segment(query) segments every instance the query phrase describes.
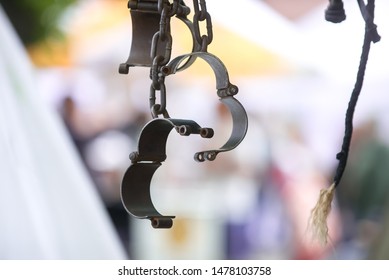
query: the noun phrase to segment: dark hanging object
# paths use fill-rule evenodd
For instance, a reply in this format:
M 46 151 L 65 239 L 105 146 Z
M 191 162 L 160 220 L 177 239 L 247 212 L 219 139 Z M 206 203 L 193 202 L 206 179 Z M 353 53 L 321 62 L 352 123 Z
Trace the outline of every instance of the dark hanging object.
M 345 20 L 346 18 L 343 2 L 342 0 L 330 0 L 330 2 L 326 10 L 325 11 L 325 19 L 330 22 L 335 23 L 339 23 Z
M 375 43 L 379 41 L 380 37 L 377 31 L 377 27 L 374 23 L 375 0 L 369 0 L 366 6 L 363 0 L 357 0 L 360 8 L 361 13 L 365 22 L 365 31 L 361 57 L 355 84 L 349 102 L 345 118 L 345 129 L 341 151 L 335 156 L 339 161 L 332 184 L 328 189 L 321 190 L 318 202 L 312 211 L 309 223 L 309 225 L 315 238 L 318 238 L 322 243 L 326 244 L 328 240 L 328 233 L 327 218 L 330 212 L 335 190 L 339 184 L 346 167 L 353 131 L 353 119 L 356 106 L 363 84 L 366 67 L 370 50 L 371 42 Z M 343 9 L 343 5 L 342 1 L 335 1 L 330 1 L 330 6 L 333 12 L 336 8 L 339 14 L 341 9 Z
M 204 128 L 192 120 L 187 120 L 171 118 L 167 110 L 167 91 L 165 83 L 166 78 L 188 68 L 199 58 L 203 60 L 213 69 L 216 79 L 216 88 L 219 99 L 227 108 L 230 112 L 232 117 L 232 131 L 230 137 L 221 148 L 198 152 L 193 156 L 197 162 L 214 161 L 219 153 L 230 151 L 238 146 L 245 137 L 248 126 L 248 119 L 245 109 L 234 96 L 238 93 L 238 87 L 230 83 L 227 70 L 222 61 L 214 55 L 207 52 L 207 47 L 212 41 L 213 37 L 211 17 L 207 11 L 205 0 L 193 0 L 194 8 L 193 22 L 186 17 L 191 12 L 182 0 L 175 0 L 171 3 L 167 0 L 129 0 L 128 5 L 132 19 L 133 35 L 131 49 L 127 61 L 119 66 L 119 73 L 128 74 L 130 67 L 139 66 L 149 67 L 151 83 L 149 94 L 150 111 L 153 119 L 143 127 L 138 142 L 138 150 L 130 154 L 131 164 L 125 173 L 121 187 L 121 196 L 123 204 L 128 213 L 137 218 L 150 220 L 153 228 L 172 228 L 174 216 L 165 216 L 157 211 L 151 199 L 151 183 L 153 175 L 166 159 L 166 145 L 168 136 L 173 129 L 182 136 L 197 134 L 204 138 L 212 138 L 214 134 L 213 128 Z M 172 46 L 173 39 L 170 28 L 170 21 L 174 16 L 185 23 L 192 36 L 193 43 L 191 52 L 177 57 L 171 60 Z M 201 35 L 200 22 L 205 22 L 206 29 L 205 34 Z
M 200 127 L 196 122 L 188 120 L 171 119 L 155 118 L 144 127 L 140 135 L 138 143 L 138 150 L 130 154 L 130 158 L 132 163 L 125 173 L 122 183 L 121 191 L 121 195 L 124 207 L 130 214 L 137 218 L 150 220 L 154 228 L 170 228 L 173 223 L 172 219 L 176 216 L 165 216 L 159 213 L 155 208 L 152 201 L 150 187 L 152 178 L 155 172 L 166 158 L 166 143 L 170 132 L 174 128 L 182 135 L 189 135 L 190 133 L 207 135 L 213 132 L 208 129 Z

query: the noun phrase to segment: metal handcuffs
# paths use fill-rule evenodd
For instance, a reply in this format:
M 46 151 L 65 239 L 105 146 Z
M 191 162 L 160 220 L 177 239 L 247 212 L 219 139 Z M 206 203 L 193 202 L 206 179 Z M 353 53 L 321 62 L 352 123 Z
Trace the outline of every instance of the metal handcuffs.
M 128 213 L 137 218 L 150 220 L 154 228 L 168 228 L 172 227 L 175 216 L 166 216 L 159 213 L 154 206 L 151 197 L 151 184 L 152 178 L 155 172 L 167 158 L 166 153 L 166 145 L 168 136 L 173 128 L 181 135 L 198 134 L 203 137 L 210 138 L 215 134 L 211 128 L 203 128 L 194 121 L 189 120 L 166 118 L 155 118 L 145 125 L 141 132 L 138 142 L 138 150 L 130 154 L 131 164 L 125 173 L 121 187 L 121 196 L 123 204 Z M 212 54 L 205 52 L 196 52 L 180 56 L 172 60 L 163 70 L 164 75 L 168 76 L 176 73 L 182 63 L 186 63 L 187 59 L 193 59 L 200 58 L 206 61 L 210 65 L 214 72 L 216 79 L 217 94 L 221 102 L 227 106 L 231 113 L 232 117 L 232 132 L 229 138 L 223 146 L 217 149 L 198 152 L 194 155 L 194 159 L 199 162 L 207 161 L 213 161 L 216 157 L 218 153 L 232 150 L 239 145 L 244 138 L 246 134 L 248 126 L 248 118 L 245 110 L 238 100 L 233 97 L 238 93 L 238 88 L 229 82 L 228 72 L 221 60 Z

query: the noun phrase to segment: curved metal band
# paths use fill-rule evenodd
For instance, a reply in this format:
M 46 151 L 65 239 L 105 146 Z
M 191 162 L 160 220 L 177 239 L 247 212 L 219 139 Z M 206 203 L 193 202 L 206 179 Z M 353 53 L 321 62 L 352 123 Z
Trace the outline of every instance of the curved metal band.
M 119 69 L 119 73 L 124 74 L 128 74 L 129 70 L 129 67 L 138 66 L 151 67 L 153 62 L 150 54 L 152 45 L 153 38 L 157 32 L 158 34 L 161 15 L 156 11 L 151 10 L 147 11 L 132 9 L 130 11 L 132 23 L 132 42 L 129 56 L 126 62 L 120 64 Z M 181 15 L 175 16 L 182 21 L 189 28 L 192 38 L 193 45 L 192 46 L 192 52 L 199 50 L 201 47 L 195 39 L 193 23 L 185 16 Z M 166 56 L 166 48 L 169 42 L 165 41 L 160 41 L 157 45 L 157 49 L 155 55 L 160 54 Z M 176 71 L 181 71 L 187 68 L 194 63 L 196 57 L 189 57 L 186 62 L 181 65 Z
M 216 87 L 218 91 L 217 93 L 220 98 L 220 101 L 227 106 L 231 113 L 233 123 L 232 132 L 226 143 L 220 149 L 204 151 L 196 153 L 194 157 L 196 161 L 214 160 L 218 153 L 231 150 L 237 147 L 242 141 L 247 133 L 248 125 L 248 119 L 246 111 L 239 101 L 232 96 L 238 93 L 238 88 L 234 85 L 230 83 L 227 69 L 221 60 L 214 55 L 206 52 L 196 52 L 194 53 L 187 54 L 174 58 L 165 68 L 164 74 L 168 75 L 175 74 L 179 68 L 181 63 L 182 63 L 189 57 L 201 58 L 209 64 L 213 70 L 216 78 Z
M 190 57 L 202 58 L 204 60 L 210 65 L 214 72 L 216 79 L 216 87 L 218 90 L 227 88 L 231 85 L 229 81 L 229 77 L 227 69 L 223 63 L 219 58 L 212 54 L 207 52 L 194 52 L 182 55 L 181 55 L 171 60 L 166 67 L 166 71 L 167 75 L 174 74 L 180 69 L 181 69 L 180 65 L 184 62 Z
M 121 189 L 121 198 L 124 206 L 128 213 L 137 218 L 142 219 L 148 219 L 152 222 L 152 226 L 156 228 L 170 228 L 172 225 L 174 216 L 165 216 L 159 213 L 155 208 L 151 199 L 150 186 L 152 177 L 155 172 L 162 164 L 157 162 L 155 163 L 136 163 L 131 165 L 127 170 L 123 178 Z
M 120 64 L 119 69 L 119 74 L 128 74 L 129 70 L 129 67 L 140 66 L 151 67 L 152 63 L 151 52 L 151 45 L 152 39 L 155 33 L 159 31 L 160 14 L 156 12 L 145 12 L 131 9 L 130 11 L 132 24 L 132 41 L 129 56 L 126 62 Z M 158 45 L 158 54 L 163 54 L 165 51 L 166 43 L 162 43 Z
M 231 113 L 232 117 L 232 131 L 230 137 L 224 145 L 218 149 L 198 152 L 194 155 L 194 159 L 199 162 L 202 162 L 206 160 L 213 161 L 216 157 L 218 153 L 222 152 L 226 152 L 231 150 L 237 147 L 243 140 L 247 132 L 248 126 L 248 120 L 246 112 L 244 108 L 239 101 L 234 98 L 235 97 L 229 96 L 231 97 L 220 98 L 220 101 L 228 107 Z
M 138 143 L 138 151 L 131 154 L 130 156 L 132 163 L 125 173 L 122 181 L 121 190 L 121 198 L 124 206 L 128 213 L 137 218 L 142 219 L 150 219 L 154 228 L 168 228 L 172 227 L 173 222 L 172 219 L 176 216 L 165 216 L 159 213 L 154 206 L 151 197 L 151 184 L 152 178 L 157 169 L 161 166 L 161 162 L 166 159 L 166 146 L 168 135 L 173 128 L 185 128 L 179 133 L 182 135 L 188 135 L 191 133 L 200 134 L 202 129 L 197 123 L 191 120 L 171 119 L 154 119 L 146 124 L 141 132 Z

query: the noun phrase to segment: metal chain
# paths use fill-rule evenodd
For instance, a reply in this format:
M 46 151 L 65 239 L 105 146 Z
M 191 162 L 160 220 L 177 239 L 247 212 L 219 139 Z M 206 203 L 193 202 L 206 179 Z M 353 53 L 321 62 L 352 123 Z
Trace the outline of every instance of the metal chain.
M 152 60 L 152 65 L 150 69 L 150 78 L 152 81 L 150 89 L 150 109 L 153 118 L 158 118 L 159 115 L 163 115 L 166 119 L 169 117 L 166 107 L 166 92 L 165 79 L 161 72 L 162 67 L 166 65 L 170 60 L 171 56 L 173 39 L 170 30 L 170 25 L 171 17 L 177 14 L 178 10 L 179 10 L 180 0 L 173 0 L 173 4 L 167 0 L 158 0 L 158 11 L 161 15 L 160 20 L 160 29 L 154 35 L 152 39 L 151 51 L 150 55 Z M 160 43 L 165 45 L 164 55 L 158 53 L 158 47 Z M 156 103 L 156 93 L 158 90 L 160 94 L 160 104 Z
M 195 38 L 197 42 L 201 47 L 200 51 L 202 52 L 206 52 L 207 50 L 208 45 L 212 42 L 213 38 L 213 34 L 211 17 L 207 10 L 206 5 L 206 1 L 204 0 L 193 0 L 194 12 L 193 22 L 194 26 L 194 32 Z M 205 21 L 206 25 L 206 34 L 202 35 L 201 36 L 200 26 L 200 22 L 202 22 Z
M 152 60 L 152 65 L 150 69 L 150 78 L 152 81 L 150 89 L 150 109 L 153 118 L 158 118 L 159 115 L 163 115 L 165 118 L 169 117 L 166 107 L 166 95 L 165 76 L 163 72 L 164 66 L 170 61 L 172 50 L 173 39 L 171 33 L 170 23 L 173 16 L 178 16 L 185 17 L 189 14 L 190 10 L 185 4 L 183 0 L 174 0 L 171 4 L 169 0 L 158 0 L 158 13 L 161 15 L 160 20 L 160 29 L 153 35 L 150 55 Z M 208 45 L 212 42 L 213 38 L 212 23 L 210 14 L 208 13 L 205 0 L 193 0 L 194 11 L 193 22 L 194 39 L 200 47 L 195 51 L 207 52 Z M 206 33 L 202 35 L 200 28 L 200 24 L 205 21 L 206 27 Z M 161 52 L 159 45 L 165 45 L 164 54 L 158 54 L 158 50 Z M 156 102 L 157 91 L 159 91 L 160 103 Z

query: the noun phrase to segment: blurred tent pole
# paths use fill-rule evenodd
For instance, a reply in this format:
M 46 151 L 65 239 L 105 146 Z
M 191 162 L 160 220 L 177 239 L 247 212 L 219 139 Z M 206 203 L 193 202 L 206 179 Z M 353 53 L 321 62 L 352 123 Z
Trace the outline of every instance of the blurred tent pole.
M 127 257 L 102 203 L 75 150 L 60 118 L 40 97 L 35 86 L 33 68 L 22 45 L 0 6 L 0 174 L 0 259 L 123 259 Z

